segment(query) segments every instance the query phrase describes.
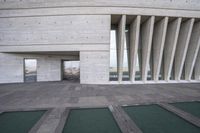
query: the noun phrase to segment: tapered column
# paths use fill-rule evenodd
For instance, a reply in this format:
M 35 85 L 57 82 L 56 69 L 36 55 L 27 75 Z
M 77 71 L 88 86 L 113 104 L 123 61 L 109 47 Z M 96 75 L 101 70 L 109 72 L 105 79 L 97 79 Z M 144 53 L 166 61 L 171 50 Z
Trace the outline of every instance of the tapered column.
M 200 80 L 200 51 L 199 49 L 198 54 L 196 61 L 194 70 L 195 74 L 195 80 Z M 199 41 L 200 41 L 200 40 L 199 39 Z
M 168 17 L 166 17 L 164 18 L 156 23 L 155 22 L 153 40 L 153 77 L 154 81 L 158 81 L 159 74 L 162 60 L 164 46 L 166 35 L 168 21 Z
M 182 18 L 178 18 L 174 20 L 168 24 L 168 27 L 167 32 L 165 45 L 164 52 L 164 79 L 168 81 L 169 79 L 172 67 L 175 53 L 178 37 L 181 23 Z
M 151 16 L 147 21 L 142 24 L 142 30 L 141 28 L 142 36 L 141 34 L 142 41 L 141 39 L 142 47 L 142 80 L 145 81 L 147 80 L 148 65 L 150 57 L 151 48 L 152 42 L 153 30 L 155 17 L 153 16 Z
M 186 21 L 181 24 L 178 40 L 177 45 L 175 56 L 174 65 L 175 63 L 175 80 L 180 80 L 181 75 L 183 68 L 184 64 L 187 51 L 189 42 L 190 40 L 192 29 L 194 21 L 194 19 L 190 19 Z
M 132 81 L 132 83 L 135 79 L 135 69 L 137 58 L 138 48 L 139 40 L 140 26 L 141 16 L 137 16 L 131 24 L 130 27 L 130 81 Z
M 192 31 L 191 38 L 189 43 L 188 50 L 185 61 L 185 76 L 186 80 L 191 80 L 192 73 L 194 68 L 197 57 L 198 51 L 199 51 L 200 43 L 200 22 L 195 22 L 197 23 L 194 23 L 193 29 Z
M 124 51 L 124 47 L 125 31 L 126 19 L 126 15 L 122 15 L 122 16 L 118 25 L 118 45 L 117 43 L 118 47 L 117 49 L 118 57 L 118 63 L 117 61 L 118 67 L 118 81 L 120 82 L 122 81 L 123 69 L 123 61 Z

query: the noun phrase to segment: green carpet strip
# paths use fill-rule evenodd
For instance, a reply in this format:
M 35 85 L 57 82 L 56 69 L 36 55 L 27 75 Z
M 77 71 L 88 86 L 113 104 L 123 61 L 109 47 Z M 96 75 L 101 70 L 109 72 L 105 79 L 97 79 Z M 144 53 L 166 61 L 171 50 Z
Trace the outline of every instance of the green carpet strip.
M 170 104 L 180 109 L 193 115 L 200 118 L 200 102 L 182 102 L 178 103 L 174 103 Z
M 157 105 L 146 105 L 142 106 L 136 106 L 124 107 L 125 112 L 127 113 L 136 124 L 143 132 L 144 133 L 200 133 L 200 128 L 197 127 L 181 118 L 171 112 L 168 111 L 164 109 Z
M 19 112 L 7 112 L 0 114 L 0 133 L 28 133 L 28 132 L 41 117 L 45 112 L 46 111 L 21 111 Z
M 68 118 L 66 121 L 63 131 L 63 133 L 121 133 L 121 132 L 118 126 L 113 117 L 111 112 L 106 108 L 96 108 L 94 109 L 74 109 L 70 111 Z

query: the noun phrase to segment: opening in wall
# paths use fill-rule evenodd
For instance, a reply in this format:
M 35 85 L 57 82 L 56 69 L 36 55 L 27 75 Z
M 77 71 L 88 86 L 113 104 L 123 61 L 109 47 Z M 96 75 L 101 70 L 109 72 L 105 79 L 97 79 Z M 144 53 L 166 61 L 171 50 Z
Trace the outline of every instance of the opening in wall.
M 164 80 L 164 54 L 162 57 L 160 69 L 159 78 L 158 76 L 159 80 Z
M 154 50 L 152 45 L 150 53 L 150 57 L 148 65 L 147 78 L 147 80 L 153 80 L 153 54 Z
M 37 60 L 35 59 L 24 59 L 24 82 L 36 82 L 37 80 Z
M 80 80 L 80 61 L 74 60 L 62 60 L 62 79 L 65 80 L 79 82 Z
M 185 80 L 185 63 L 184 63 L 181 75 L 181 80 Z
M 126 25 L 125 35 L 124 44 L 124 52 L 123 59 L 124 57 L 123 62 L 123 75 L 122 80 L 125 81 L 129 81 L 130 79 L 130 73 L 129 69 L 130 65 L 130 39 L 129 41 L 130 37 L 130 30 L 129 25 Z
M 117 81 L 118 79 L 117 64 L 117 25 L 113 25 L 111 26 L 110 37 L 110 81 Z
M 175 67 L 174 62 L 173 60 L 173 64 L 171 69 L 170 80 L 175 80 Z
M 140 34 L 139 43 L 137 52 L 137 56 L 135 68 L 135 81 L 138 81 L 142 79 L 142 72 L 141 74 L 142 70 L 142 45 L 140 45 L 141 43 L 141 32 Z
M 195 69 L 193 69 L 191 77 L 191 80 L 195 80 Z

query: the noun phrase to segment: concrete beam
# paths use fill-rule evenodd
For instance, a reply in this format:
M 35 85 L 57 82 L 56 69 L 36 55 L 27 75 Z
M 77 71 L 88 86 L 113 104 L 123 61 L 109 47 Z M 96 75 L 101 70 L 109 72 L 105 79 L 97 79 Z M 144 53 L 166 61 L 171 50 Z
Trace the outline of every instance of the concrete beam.
M 200 8 L 199 1 L 197 0 L 190 0 L 189 2 L 185 1 L 181 1 L 181 3 L 180 4 L 180 0 L 172 0 L 174 1 L 166 0 L 161 0 L 157 1 L 153 0 L 125 0 L 121 1 L 113 0 L 112 1 L 104 0 L 79 0 L 74 1 L 68 0 L 60 0 L 56 1 L 50 0 L 32 0 L 26 1 L 4 0 L 0 0 L 0 9 L 10 9 L 15 8 L 13 9 L 28 8 L 36 8 L 63 7 L 92 7 L 90 6 L 99 7 L 103 7 L 107 6 L 114 7 L 127 7 L 131 8 L 135 7 L 146 8 L 159 8 L 161 7 L 167 9 L 172 9 L 195 10 L 199 10 Z
M 150 57 L 151 47 L 152 44 L 153 30 L 155 17 L 154 16 L 150 16 L 152 17 L 148 18 L 148 20 L 142 24 L 141 33 L 142 33 L 141 38 L 142 38 L 141 42 L 142 46 L 142 80 L 145 82 L 147 79 L 148 66 Z
M 132 83 L 135 79 L 135 70 L 137 58 L 138 50 L 139 39 L 140 27 L 141 16 L 137 16 L 131 24 L 130 27 L 130 81 L 132 81 Z
M 120 82 L 122 81 L 123 71 L 123 63 L 124 51 L 125 31 L 126 19 L 126 15 L 122 15 L 121 19 L 118 25 L 118 35 L 117 33 L 118 37 L 118 45 L 117 43 L 118 47 L 117 49 L 118 57 L 118 63 L 117 61 L 118 67 L 118 81 Z
M 175 80 L 180 80 L 182 71 L 183 71 L 183 68 L 184 64 L 187 51 L 191 35 L 192 29 L 194 23 L 194 19 L 190 19 L 186 21 L 181 24 L 178 40 L 176 49 L 174 62 L 175 68 L 174 67 L 175 71 Z
M 200 22 L 195 22 L 197 23 L 194 23 L 193 29 L 192 31 L 191 38 L 189 43 L 188 50 L 185 61 L 185 76 L 186 80 L 191 80 L 192 73 L 194 68 L 197 57 L 198 51 L 199 51 L 200 43 Z
M 97 45 L 89 44 L 83 45 L 85 44 L 74 44 L 72 45 L 68 44 L 58 45 L 60 44 L 55 45 L 51 44 L 53 45 L 29 45 L 25 46 L 27 45 L 19 46 L 18 45 L 12 46 L 0 46 L 0 52 L 8 52 L 12 53 L 23 52 L 43 52 L 60 51 L 87 51 L 91 50 L 102 51 L 109 51 L 110 46 L 108 45 L 110 44 L 101 44 Z
M 176 19 L 169 23 L 168 26 L 167 32 L 165 45 L 164 52 L 164 80 L 169 81 L 169 79 L 173 63 L 176 47 L 179 33 L 181 22 L 182 19 L 180 18 L 176 18 Z
M 153 54 L 153 77 L 154 81 L 158 81 L 159 74 L 162 60 L 163 54 L 164 45 L 166 36 L 167 27 L 168 21 L 168 17 L 166 17 L 164 18 L 155 24 L 153 40 L 153 52 L 152 50 Z
M 36 8 L 22 9 L 2 10 L 1 9 L 0 18 L 4 18 L 23 17 L 27 17 L 46 16 L 54 16 L 73 15 L 100 15 L 104 14 L 108 15 L 113 14 L 120 15 L 118 14 L 134 15 L 138 15 L 138 14 L 146 16 L 159 16 L 178 17 L 187 17 L 191 18 L 192 17 L 196 18 L 200 18 L 200 16 L 199 11 L 181 10 L 161 9 L 159 6 L 159 9 L 151 8 L 141 8 L 135 7 L 131 8 L 127 7 L 104 7 L 93 7 L 89 6 L 91 7 L 65 7 L 59 8 L 61 7 L 49 8 Z M 160 6 L 163 7 L 163 6 L 164 5 Z M 1 7 L 1 3 L 0 5 Z

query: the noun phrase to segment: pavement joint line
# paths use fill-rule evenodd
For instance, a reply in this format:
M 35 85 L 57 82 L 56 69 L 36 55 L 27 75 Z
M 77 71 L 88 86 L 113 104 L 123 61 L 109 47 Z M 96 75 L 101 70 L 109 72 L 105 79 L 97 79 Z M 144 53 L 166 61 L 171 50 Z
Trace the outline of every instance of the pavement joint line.
M 13 112 L 26 111 L 35 111 L 46 110 L 50 110 L 53 108 L 38 108 L 32 107 L 34 108 L 11 108 L 13 109 L 9 108 L 11 109 L 6 109 L 0 110 L 0 112 Z
M 167 103 L 165 102 L 158 102 L 152 101 L 154 102 L 149 101 L 151 102 L 143 102 L 139 103 L 127 104 L 116 104 L 119 106 L 126 107 L 131 106 L 135 106 L 148 105 L 156 104 L 163 103 Z M 177 99 L 175 100 L 166 102 L 169 103 L 182 102 L 197 102 L 195 101 L 200 102 L 200 100 L 198 99 L 194 99 L 190 100 L 190 99 L 185 100 Z
M 194 125 L 198 127 L 200 127 L 200 119 L 195 116 L 193 116 L 193 115 L 182 110 L 171 105 L 167 103 L 159 103 L 158 105 L 169 111 L 174 113 L 185 120 L 186 120 Z
M 9 92 L 8 92 L 5 94 L 0 95 L 0 98 L 5 97 L 14 93 L 16 91 L 11 92 L 13 91 Z
M 112 113 L 114 118 L 122 132 L 123 133 L 142 133 L 142 132 L 137 126 L 133 120 L 127 115 L 123 109 L 119 106 L 110 105 L 109 108 L 109 109 Z
M 36 133 L 36 132 L 40 127 L 45 120 L 53 110 L 54 109 L 51 109 L 47 110 L 39 120 L 40 121 L 36 121 L 38 122 L 32 127 L 28 133 Z
M 65 110 L 62 114 L 58 125 L 55 130 L 55 133 L 62 133 L 64 127 L 67 119 L 69 115 L 69 113 L 71 109 L 69 108 L 65 108 Z

